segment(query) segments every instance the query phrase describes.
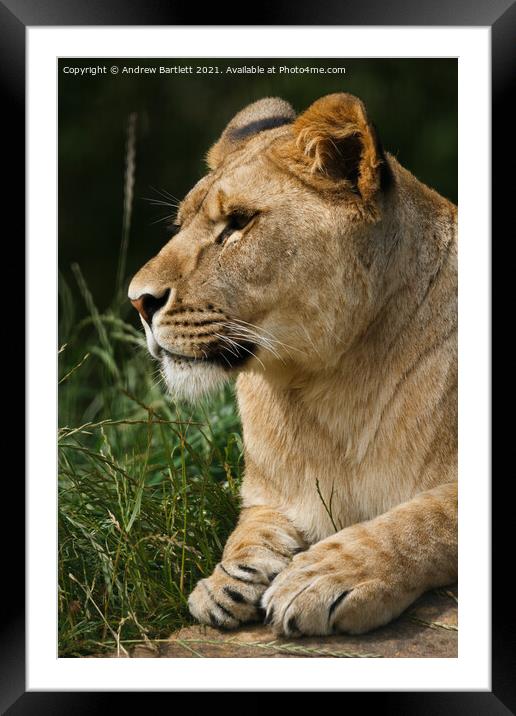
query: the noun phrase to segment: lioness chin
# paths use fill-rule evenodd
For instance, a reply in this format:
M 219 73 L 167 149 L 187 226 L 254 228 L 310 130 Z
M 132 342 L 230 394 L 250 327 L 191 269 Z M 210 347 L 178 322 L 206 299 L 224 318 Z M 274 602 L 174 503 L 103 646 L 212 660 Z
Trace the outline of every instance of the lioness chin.
M 200 622 L 228 628 L 264 618 L 278 634 L 363 633 L 396 617 L 424 591 L 455 581 L 457 572 L 456 405 L 456 207 L 423 184 L 383 150 L 360 100 L 345 93 L 322 97 L 297 118 L 287 102 L 269 97 L 246 107 L 233 118 L 206 157 L 210 172 L 194 186 L 179 207 L 174 236 L 133 278 L 128 295 L 142 317 L 150 352 L 158 359 L 172 394 L 193 399 L 235 375 L 245 446 L 245 470 L 240 518 L 211 577 L 201 580 L 188 599 L 191 612 Z

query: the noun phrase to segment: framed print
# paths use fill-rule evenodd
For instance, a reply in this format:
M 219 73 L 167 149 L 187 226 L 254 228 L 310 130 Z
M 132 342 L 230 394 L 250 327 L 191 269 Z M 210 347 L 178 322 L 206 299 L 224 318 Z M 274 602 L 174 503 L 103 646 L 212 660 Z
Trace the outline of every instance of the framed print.
M 490 420 L 490 225 L 509 188 L 494 175 L 491 189 L 491 125 L 498 142 L 510 131 L 504 103 L 513 70 L 514 6 L 491 9 L 437 5 L 389 9 L 389 19 L 376 6 L 324 12 L 307 4 L 292 12 L 282 3 L 257 25 L 216 24 L 190 25 L 190 11 L 139 4 L 17 6 L 14 0 L 2 3 L 2 70 L 12 142 L 26 145 L 27 354 L 26 609 L 10 614 L 4 630 L 4 708 L 14 713 L 43 708 L 68 713 L 79 694 L 86 709 L 93 691 L 325 691 L 384 692 L 389 706 L 405 713 L 430 713 L 508 713 L 515 705 L 509 655 L 515 646 L 491 587 L 491 566 L 498 571 L 501 519 L 491 533 Z M 24 178 L 20 155 L 12 163 L 14 207 Z M 458 398 L 448 391 L 458 344 Z M 18 548 L 11 558 L 15 585 L 23 584 Z M 458 466 L 458 584 L 456 564 L 457 492 L 452 466 Z M 452 276 L 458 215 L 458 287 Z M 492 162 L 514 150 L 493 144 Z M 337 481 L 331 471 L 352 475 L 356 483 Z M 458 433 L 458 461 L 448 445 Z

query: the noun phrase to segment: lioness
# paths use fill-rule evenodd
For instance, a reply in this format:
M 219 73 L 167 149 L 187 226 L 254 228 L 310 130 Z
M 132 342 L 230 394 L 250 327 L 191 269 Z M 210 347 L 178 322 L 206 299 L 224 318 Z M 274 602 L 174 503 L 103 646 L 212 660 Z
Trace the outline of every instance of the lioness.
M 362 633 L 391 621 L 426 590 L 453 582 L 457 575 L 457 382 L 456 359 L 457 280 L 456 207 L 417 179 L 382 148 L 361 100 L 344 93 L 322 97 L 297 118 L 287 102 L 269 97 L 244 108 L 230 122 L 207 156 L 210 172 L 196 184 L 179 206 L 174 237 L 133 277 L 128 295 L 141 316 L 150 352 L 159 361 L 168 386 L 176 396 L 194 398 L 235 375 L 245 448 L 245 471 L 240 518 L 211 577 L 200 581 L 188 599 L 191 612 L 200 622 L 230 628 L 265 617 L 279 635 Z

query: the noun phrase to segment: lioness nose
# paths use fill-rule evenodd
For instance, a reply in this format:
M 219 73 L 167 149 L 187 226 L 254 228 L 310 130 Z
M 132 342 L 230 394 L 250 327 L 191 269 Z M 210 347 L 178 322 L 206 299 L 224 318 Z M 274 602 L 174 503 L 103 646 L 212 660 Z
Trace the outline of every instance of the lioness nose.
M 141 295 L 136 299 L 131 299 L 131 302 L 136 309 L 147 323 L 150 325 L 153 317 L 156 312 L 166 304 L 171 290 L 167 290 L 162 296 L 157 297 L 147 293 Z

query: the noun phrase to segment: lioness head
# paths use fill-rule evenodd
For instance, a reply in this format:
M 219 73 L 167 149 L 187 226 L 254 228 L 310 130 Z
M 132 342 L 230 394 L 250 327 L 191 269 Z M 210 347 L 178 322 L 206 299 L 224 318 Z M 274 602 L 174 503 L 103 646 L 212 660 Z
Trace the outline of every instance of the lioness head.
M 233 118 L 206 157 L 210 171 L 193 188 L 180 205 L 172 238 L 132 279 L 128 295 L 140 314 L 151 354 L 161 362 L 162 371 L 172 392 L 181 397 L 195 397 L 241 370 L 266 371 L 273 377 L 300 371 L 317 371 L 336 363 L 344 350 L 366 329 L 376 309 L 382 288 L 386 252 L 384 237 L 389 230 L 393 158 L 385 157 L 361 100 L 347 94 L 334 94 L 321 98 L 297 118 L 291 106 L 281 99 L 266 98 L 248 106 Z

